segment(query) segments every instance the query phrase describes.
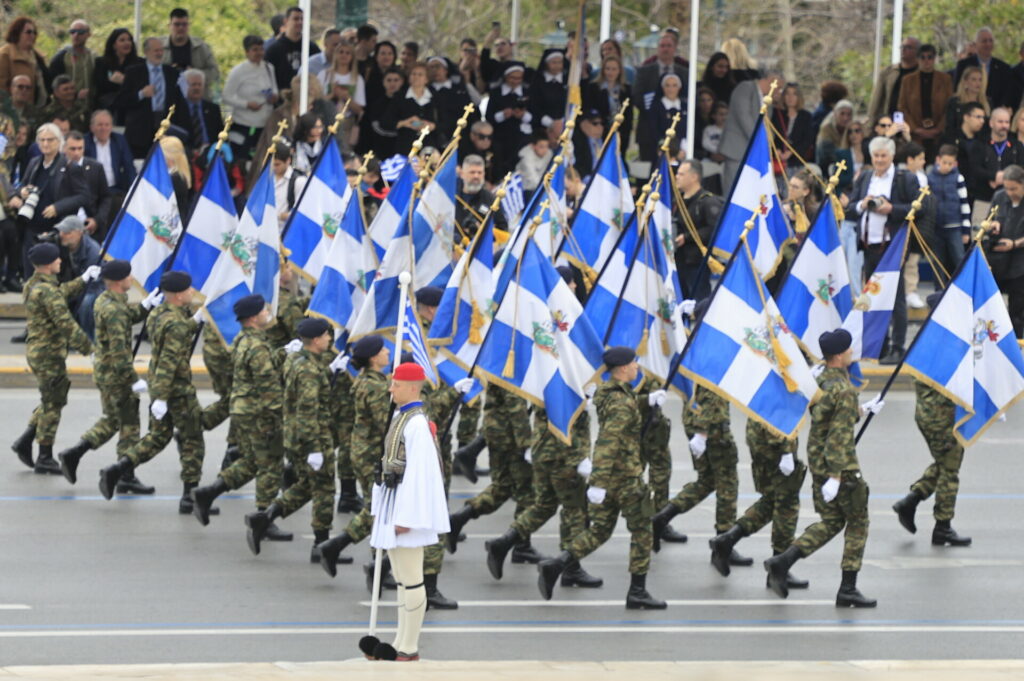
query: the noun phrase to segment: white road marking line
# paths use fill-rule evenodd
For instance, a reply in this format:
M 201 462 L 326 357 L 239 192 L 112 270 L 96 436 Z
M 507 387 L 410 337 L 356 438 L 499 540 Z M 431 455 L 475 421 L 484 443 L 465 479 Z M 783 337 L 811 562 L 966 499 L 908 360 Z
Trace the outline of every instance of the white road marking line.
M 0 610 L 32 610 L 31 606 L 24 604 L 0 604 Z
M 547 601 L 539 600 L 459 600 L 460 607 L 603 607 L 621 607 L 623 603 L 622 599 L 612 600 L 555 600 Z M 704 607 L 729 606 L 792 606 L 796 605 L 809 606 L 834 606 L 835 601 L 827 599 L 815 600 L 784 600 L 779 599 L 741 600 L 708 600 L 695 599 L 691 600 L 666 600 L 670 606 L 700 606 Z M 383 601 L 378 604 L 383 607 L 397 607 L 397 602 Z M 370 601 L 360 601 L 360 605 L 370 607 Z

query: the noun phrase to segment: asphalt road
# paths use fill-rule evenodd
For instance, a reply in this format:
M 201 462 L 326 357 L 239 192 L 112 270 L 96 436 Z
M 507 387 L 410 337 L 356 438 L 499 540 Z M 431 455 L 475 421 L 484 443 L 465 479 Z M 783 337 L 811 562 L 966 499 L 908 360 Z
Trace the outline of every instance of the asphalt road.
M 691 536 L 688 545 L 668 545 L 654 560 L 648 586 L 654 595 L 671 601 L 665 612 L 625 611 L 627 536 L 622 523 L 611 541 L 583 562 L 606 582 L 601 590 L 558 590 L 549 604 L 540 600 L 533 566 L 508 565 L 502 582 L 492 580 L 484 564 L 483 540 L 506 529 L 512 507 L 468 524 L 469 540 L 444 561 L 442 591 L 462 602 L 458 611 L 428 613 L 421 651 L 432 659 L 657 660 L 750 660 L 975 659 L 1020 657 L 1024 635 L 1022 568 L 1024 545 L 1019 519 L 1024 511 L 1021 406 L 966 455 L 955 528 L 975 538 L 971 549 L 933 548 L 929 542 L 931 502 L 922 503 L 916 537 L 900 528 L 890 507 L 928 463 L 927 449 L 912 423 L 913 393 L 893 393 L 859 448 L 865 476 L 871 485 L 871 533 L 860 587 L 880 602 L 877 610 L 835 610 L 834 597 L 840 580 L 838 539 L 793 569 L 812 586 L 782 602 L 766 589 L 760 562 L 771 553 L 766 532 L 740 542 L 739 551 L 756 558 L 755 568 L 737 568 L 723 580 L 708 564 L 713 498 L 673 524 Z M 219 501 L 223 513 L 206 528 L 176 511 L 180 488 L 174 446 L 138 471 L 142 479 L 158 486 L 156 497 L 102 499 L 96 486 L 97 470 L 114 459 L 112 445 L 86 455 L 73 488 L 62 477 L 35 476 L 5 446 L 20 432 L 37 398 L 33 390 L 0 391 L 0 434 L 0 662 L 4 665 L 338 660 L 354 657 L 370 611 L 361 568 L 369 548 L 355 547 L 356 565 L 341 566 L 335 581 L 307 561 L 312 538 L 306 509 L 279 523 L 297 535 L 291 544 L 267 544 L 258 558 L 246 549 L 242 516 L 252 508 L 252 486 Z M 73 390 L 58 437 L 58 446 L 71 445 L 99 413 L 95 391 Z M 674 425 L 673 492 L 694 476 L 679 422 L 680 402 L 673 398 L 667 406 Z M 741 417 L 734 412 L 734 431 L 741 448 L 741 507 L 754 500 Z M 207 435 L 206 482 L 215 474 L 222 454 L 225 429 Z M 555 553 L 557 525 L 551 521 L 534 540 L 541 551 Z M 454 479 L 451 507 L 483 487 Z M 382 627 L 392 627 L 395 611 L 386 604 L 381 611 Z M 815 519 L 807 492 L 800 527 Z

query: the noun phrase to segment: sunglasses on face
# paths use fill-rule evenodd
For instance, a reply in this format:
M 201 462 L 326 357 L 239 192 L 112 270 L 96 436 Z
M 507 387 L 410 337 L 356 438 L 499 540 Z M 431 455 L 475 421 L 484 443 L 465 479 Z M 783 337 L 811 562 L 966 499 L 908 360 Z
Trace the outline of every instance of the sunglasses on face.
M 34 29 L 30 28 L 26 28 L 22 33 L 24 35 L 36 35 L 37 31 Z
M 489 134 L 477 133 L 472 133 L 472 134 L 481 139 L 491 139 L 493 135 Z

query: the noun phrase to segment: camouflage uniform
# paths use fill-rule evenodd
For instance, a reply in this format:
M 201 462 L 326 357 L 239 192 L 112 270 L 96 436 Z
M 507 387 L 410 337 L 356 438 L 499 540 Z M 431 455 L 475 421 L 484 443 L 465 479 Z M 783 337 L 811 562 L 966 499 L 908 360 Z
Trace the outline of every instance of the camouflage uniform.
M 305 310 L 308 305 L 309 299 L 296 295 L 286 286 L 279 287 L 278 308 L 275 324 L 266 330 L 268 341 L 273 348 L 280 348 L 297 337 L 296 325 L 304 318 Z
M 202 350 L 203 360 L 211 380 L 214 392 L 218 395 L 218 400 L 204 408 L 202 412 L 202 419 L 204 430 L 213 430 L 229 417 L 232 386 L 232 358 L 231 349 L 226 346 L 218 334 L 211 328 L 207 327 L 203 334 L 203 346 Z M 236 430 L 233 424 L 229 424 L 228 443 L 237 443 Z
M 26 355 L 29 366 L 36 378 L 41 396 L 40 404 L 32 413 L 30 424 L 36 428 L 35 440 L 41 445 L 52 446 L 60 421 L 62 408 L 66 405 L 70 385 L 65 362 L 69 347 L 88 355 L 92 347 L 87 336 L 71 315 L 67 302 L 85 291 L 85 284 L 79 277 L 60 285 L 56 274 L 44 274 L 36 269 L 24 286 L 23 294 L 27 315 Z
M 431 387 L 429 383 L 423 383 L 422 395 L 427 418 L 434 423 L 438 433 L 439 454 L 441 459 L 446 498 L 450 487 L 452 471 L 452 456 L 450 432 L 448 437 L 440 438 L 461 397 L 455 389 L 442 383 L 438 388 Z M 424 552 L 423 570 L 425 575 L 435 575 L 440 573 L 443 561 L 446 535 L 440 535 L 437 544 L 425 547 Z
M 383 442 L 386 432 L 390 403 L 387 377 L 382 373 L 367 367 L 362 370 L 353 383 L 354 418 L 351 433 L 351 454 L 353 467 L 364 493 L 364 509 L 349 522 L 346 532 L 354 543 L 368 537 L 372 529 L 373 518 L 370 514 L 376 467 L 381 458 Z
M 919 430 L 925 438 L 934 461 L 925 471 L 921 478 L 911 486 L 911 490 L 919 495 L 921 499 L 927 499 L 933 492 L 936 496 L 933 513 L 936 521 L 949 521 L 953 519 L 959 484 L 959 471 L 965 450 L 952 434 L 955 421 L 955 407 L 954 403 L 934 389 L 917 380 L 915 387 L 917 397 L 915 419 Z
M 655 507 L 660 509 L 668 502 L 669 498 L 672 462 L 669 444 L 671 429 L 670 421 L 659 409 L 645 432 L 642 447 L 645 463 L 648 468 L 648 480 L 654 496 Z M 647 377 L 640 385 L 637 392 L 639 405 L 641 410 L 641 424 L 646 423 L 652 410 L 648 400 L 649 393 L 662 389 L 662 383 L 651 377 Z
M 574 423 L 571 434 L 573 444 L 565 445 L 549 431 L 546 410 L 534 408 L 534 437 L 531 445 L 533 501 L 514 521 L 511 526 L 520 537 L 528 538 L 558 512 L 561 506 L 559 533 L 561 550 L 567 550 L 573 538 L 583 533 L 587 526 L 586 504 L 586 479 L 576 471 L 577 465 L 589 455 L 591 442 L 589 414 L 583 410 Z
M 706 451 L 701 457 L 692 456 L 693 464 L 698 476 L 696 481 L 686 484 L 670 502 L 682 513 L 688 511 L 714 492 L 716 496 L 716 513 L 715 528 L 718 533 L 726 532 L 736 521 L 738 487 L 737 473 L 738 451 L 730 429 L 729 405 L 727 401 L 702 385 L 695 388 L 695 403 L 684 408 L 683 421 L 687 437 L 691 437 L 699 432 L 707 434 Z
M 312 527 L 314 531 L 331 529 L 335 489 L 334 480 L 334 451 L 331 427 L 331 389 L 328 370 L 319 355 L 304 349 L 287 357 L 284 364 L 284 448 L 298 475 L 298 481 L 281 494 L 275 502 L 283 517 L 288 517 L 312 499 Z M 307 461 L 307 455 L 319 451 L 324 457 L 323 465 L 315 472 Z
M 337 372 L 330 385 L 330 424 L 333 440 L 337 448 L 336 461 L 337 478 L 339 482 L 358 479 L 353 468 L 351 452 L 352 431 L 354 418 L 354 390 L 353 379 L 347 371 Z M 320 355 L 326 367 L 336 358 L 337 353 L 329 351 Z M 364 495 L 369 495 L 369 490 L 364 488 Z
M 39 114 L 36 120 L 44 122 L 52 121 L 55 116 L 59 114 L 68 119 L 71 129 L 78 131 L 84 134 L 89 131 L 89 124 L 90 110 L 88 104 L 85 100 L 77 100 L 77 98 L 70 109 L 56 101 L 52 101 L 40 110 Z
M 602 504 L 589 504 L 588 511 L 591 526 L 573 539 L 567 550 L 575 560 L 580 560 L 597 549 L 610 538 L 621 513 L 631 534 L 629 572 L 634 575 L 646 575 L 649 569 L 653 537 L 651 519 L 654 510 L 650 491 L 643 479 L 644 464 L 637 446 L 642 425 L 639 406 L 633 388 L 629 383 L 613 379 L 600 386 L 593 399 L 598 415 L 599 431 L 594 450 L 593 470 L 589 482 L 590 486 L 606 489 L 606 496 Z
M 236 426 L 242 456 L 219 474 L 230 489 L 237 489 L 256 477 L 256 508 L 262 510 L 273 502 L 280 488 L 282 475 L 283 437 L 282 423 L 283 391 L 281 376 L 282 350 L 276 350 L 269 345 L 265 331 L 253 328 L 244 328 L 234 342 L 233 361 L 233 378 L 230 405 L 231 420 Z M 306 424 L 310 429 L 315 424 Z
M 737 523 L 748 536 L 758 531 L 770 522 L 772 526 L 772 548 L 777 553 L 781 553 L 791 545 L 795 536 L 800 504 L 799 493 L 807 471 L 806 465 L 797 458 L 798 438 L 782 438 L 754 419 L 747 419 L 746 441 L 751 454 L 752 474 L 756 491 L 762 496 L 747 509 Z M 794 454 L 795 470 L 787 476 L 778 469 L 781 458 L 786 453 Z
M 528 405 L 525 400 L 496 385 L 489 384 L 486 389 L 486 402 L 484 408 L 483 433 L 487 444 L 491 469 L 491 483 L 479 494 L 467 502 L 478 516 L 492 513 L 502 506 L 510 497 L 516 500 L 515 517 L 519 516 L 532 501 L 533 497 L 531 486 L 532 474 L 530 465 L 524 458 L 525 450 L 530 446 L 531 434 Z
M 831 367 L 825 369 L 816 379 L 824 394 L 811 408 L 812 421 L 808 441 L 808 459 L 812 477 L 814 506 L 821 519 L 805 529 L 803 533 L 793 544 L 805 558 L 824 545 L 845 528 L 844 548 L 841 566 L 843 571 L 859 571 L 868 534 L 868 505 L 869 487 L 861 476 L 859 464 L 856 454 L 854 430 L 860 414 L 856 391 L 851 383 L 846 369 Z M 841 484 L 837 497 L 827 504 L 823 499 L 821 488 L 829 477 L 840 478 Z
M 457 434 L 457 442 L 459 447 L 469 444 L 476 436 L 478 429 L 482 410 L 481 403 L 483 401 L 478 398 L 471 404 L 463 404 L 460 409 L 458 422 L 456 430 Z
M 161 419 L 150 416 L 148 433 L 126 455 L 134 468 L 150 460 L 166 447 L 176 428 L 179 436 L 179 450 L 182 482 L 196 484 L 200 481 L 205 451 L 203 437 L 202 413 L 192 381 L 190 358 L 193 340 L 198 326 L 191 318 L 189 310 L 183 306 L 175 306 L 165 302 L 152 310 L 147 321 L 147 333 L 153 346 L 148 375 L 148 391 L 152 401 L 163 400 L 167 402 L 167 414 Z
M 128 450 L 138 441 L 140 436 L 139 397 L 131 388 L 139 378 L 133 366 L 132 326 L 146 318 L 148 312 L 141 304 L 129 305 L 127 294 L 105 290 L 96 300 L 94 308 L 96 342 L 95 346 L 94 379 L 99 390 L 103 415 L 82 437 L 91 449 L 98 449 L 120 431 L 117 447 L 118 458 L 127 454 Z

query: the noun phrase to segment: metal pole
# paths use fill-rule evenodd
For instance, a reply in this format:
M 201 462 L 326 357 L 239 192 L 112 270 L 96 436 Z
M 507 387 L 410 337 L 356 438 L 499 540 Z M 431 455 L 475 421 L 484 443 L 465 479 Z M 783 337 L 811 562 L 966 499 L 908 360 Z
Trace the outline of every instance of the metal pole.
M 882 36 L 885 6 L 885 0 L 877 0 L 876 13 L 875 40 L 873 73 L 872 82 L 877 84 L 881 66 Z
M 519 24 L 520 14 L 520 0 L 512 0 L 512 10 L 510 34 L 510 40 L 513 46 L 516 46 L 518 42 Z
M 901 47 L 904 9 L 904 0 L 894 0 L 893 19 L 893 27 L 892 50 L 891 63 L 895 64 L 901 62 Z
M 700 9 L 700 0 L 691 0 L 690 34 L 689 41 L 689 65 L 687 89 L 686 155 L 687 158 L 694 158 L 695 140 L 696 100 L 698 45 L 699 17 Z
M 309 48 L 311 33 L 311 0 L 300 0 L 299 5 L 303 13 L 303 18 L 301 56 L 301 60 L 300 71 L 301 75 L 299 111 L 300 115 L 304 113 L 308 110 L 309 91 L 309 71 L 308 67 L 309 57 Z
M 600 29 L 600 41 L 603 42 L 611 37 L 611 0 L 601 0 Z
M 134 39 L 138 45 L 142 43 L 142 37 L 141 33 L 142 29 L 142 0 L 135 0 L 134 5 Z

